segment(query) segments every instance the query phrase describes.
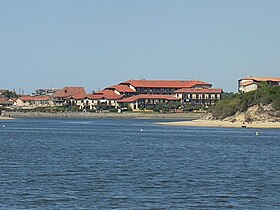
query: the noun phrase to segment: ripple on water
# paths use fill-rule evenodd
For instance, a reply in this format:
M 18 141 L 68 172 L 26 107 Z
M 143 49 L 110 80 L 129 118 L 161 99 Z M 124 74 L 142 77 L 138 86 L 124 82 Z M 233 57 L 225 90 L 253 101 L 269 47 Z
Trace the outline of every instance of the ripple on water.
M 0 181 L 0 209 L 174 209 L 279 209 L 280 185 L 280 152 L 279 129 L 260 130 L 261 134 L 257 138 L 251 135 L 254 130 L 246 129 L 198 128 L 169 127 L 155 125 L 151 122 L 140 120 L 97 119 L 93 120 L 39 120 L 13 120 L 6 129 L 0 130 L 0 166 L 1 170 Z

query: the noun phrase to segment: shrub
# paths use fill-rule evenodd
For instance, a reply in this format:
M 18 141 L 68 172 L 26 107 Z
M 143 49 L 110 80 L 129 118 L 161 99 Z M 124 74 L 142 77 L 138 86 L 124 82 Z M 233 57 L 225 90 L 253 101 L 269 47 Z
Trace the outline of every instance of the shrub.
M 261 84 L 259 88 L 257 90 L 245 93 L 232 95 L 227 99 L 223 99 L 215 104 L 214 106 L 210 108 L 210 111 L 215 118 L 223 118 L 234 115 L 237 111 L 243 112 L 247 110 L 248 108 L 252 106 L 261 104 L 263 105 L 272 104 L 275 110 L 280 110 L 280 86 L 269 86 L 266 84 Z
M 161 106 L 160 105 L 156 105 L 153 109 L 154 112 L 160 112 L 161 110 Z
M 116 108 L 112 108 L 111 107 L 110 112 L 118 112 L 118 109 Z

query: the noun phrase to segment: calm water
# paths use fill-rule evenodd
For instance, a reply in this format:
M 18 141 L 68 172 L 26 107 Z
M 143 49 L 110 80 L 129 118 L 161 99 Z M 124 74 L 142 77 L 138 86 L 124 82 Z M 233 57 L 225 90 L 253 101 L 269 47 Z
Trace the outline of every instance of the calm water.
M 280 129 L 245 129 L 172 127 L 155 125 L 153 120 L 102 119 L 88 120 L 27 120 L 19 119 L 12 121 L 0 121 L 0 209 L 231 209 L 280 209 Z M 260 136 L 254 135 L 257 130 Z

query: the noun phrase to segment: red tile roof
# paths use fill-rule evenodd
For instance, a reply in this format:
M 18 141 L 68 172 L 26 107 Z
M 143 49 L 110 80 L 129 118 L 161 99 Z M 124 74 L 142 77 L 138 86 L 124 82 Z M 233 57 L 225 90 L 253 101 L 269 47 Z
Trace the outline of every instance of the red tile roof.
M 83 87 L 65 87 L 65 88 L 57 90 L 52 96 L 58 98 L 64 98 L 72 96 L 81 95 L 85 95 L 86 93 Z
M 8 102 L 9 100 L 9 99 L 1 97 L 0 98 L 0 102 Z M 10 99 L 10 101 L 11 101 L 11 100 Z
M 91 94 L 75 94 L 77 95 L 70 96 L 65 99 L 72 99 L 70 98 L 77 100 L 86 99 L 84 98 L 89 98 L 89 95 Z
M 11 101 L 16 102 L 17 98 L 10 98 Z
M 101 94 L 80 94 L 82 95 L 78 95 L 67 97 L 67 99 L 71 99 L 71 98 L 76 100 L 80 100 L 87 99 L 87 98 L 93 100 L 102 99 L 103 95 Z
M 181 99 L 177 98 L 173 97 L 175 96 L 168 95 L 164 95 L 148 94 L 142 94 L 138 95 L 122 99 L 117 102 L 124 103 L 133 102 L 138 100 L 139 99 L 163 99 L 171 101 L 176 101 Z
M 126 81 L 119 84 L 127 84 L 131 85 L 135 87 L 141 88 L 190 88 L 197 85 L 204 85 L 211 86 L 211 84 L 209 83 L 204 82 L 196 80 L 155 80 L 130 80 Z
M 111 86 L 105 89 L 114 89 L 118 91 L 118 92 L 125 93 L 132 93 L 137 92 L 126 85 L 113 85 L 115 86 Z
M 280 82 L 280 78 L 272 78 L 258 77 L 247 77 L 239 80 L 252 80 L 258 82 L 269 82 L 267 81 L 276 82 Z
M 78 100 L 85 99 L 87 98 L 93 100 L 98 100 L 102 99 L 115 100 L 122 98 L 124 96 L 116 94 L 113 90 L 103 90 L 96 93 L 92 94 L 82 94 L 68 97 L 68 98 L 72 98 Z
M 211 94 L 220 94 L 224 91 L 222 89 L 216 88 L 184 88 L 180 89 L 174 92 L 177 93 L 204 93 L 208 94 L 206 93 Z
M 19 99 L 23 101 L 34 101 L 34 96 L 33 96 L 25 95 L 27 96 L 22 96 L 17 99 Z
M 252 81 L 247 81 L 245 82 L 241 82 L 240 85 L 243 86 L 248 86 L 252 84 L 256 84 L 256 82 Z
M 13 103 L 14 102 L 10 99 L 0 97 L 0 104 L 3 105 L 12 105 Z
M 101 95 L 103 96 L 103 98 L 111 100 L 116 100 L 121 98 L 124 96 L 116 94 L 113 90 L 105 90 L 107 89 L 100 91 L 94 94 Z
M 50 96 L 23 96 L 18 98 L 21 100 L 24 101 L 45 101 L 50 99 Z

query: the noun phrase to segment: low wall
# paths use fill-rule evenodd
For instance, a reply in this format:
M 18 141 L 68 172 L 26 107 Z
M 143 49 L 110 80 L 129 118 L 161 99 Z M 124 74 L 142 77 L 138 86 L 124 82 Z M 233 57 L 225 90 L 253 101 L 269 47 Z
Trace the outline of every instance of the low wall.
M 139 118 L 160 119 L 198 119 L 204 116 L 204 114 L 200 113 L 135 113 L 131 112 L 115 113 L 103 113 L 81 112 L 58 112 L 54 113 L 40 112 L 22 112 L 10 111 L 6 111 L 2 113 L 3 118 L 4 117 L 21 118 Z

